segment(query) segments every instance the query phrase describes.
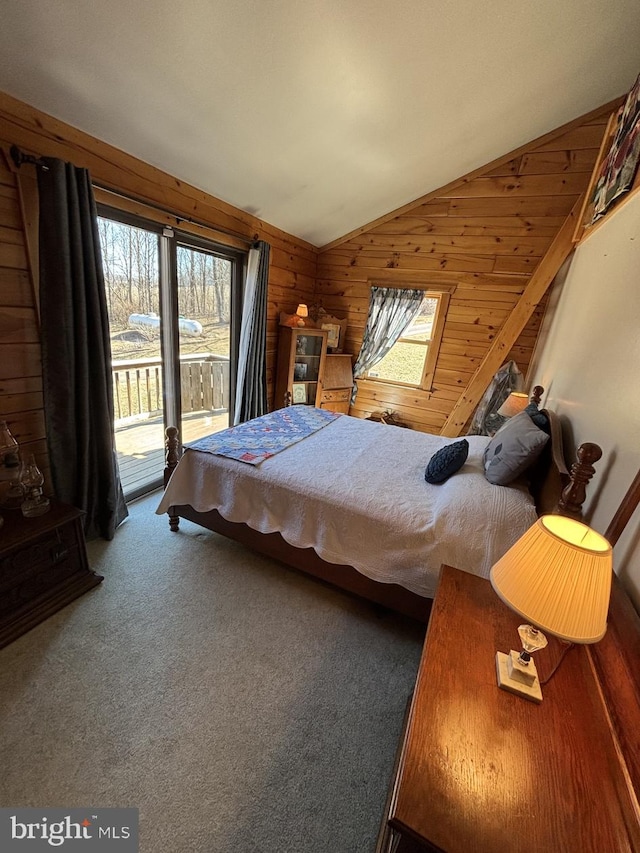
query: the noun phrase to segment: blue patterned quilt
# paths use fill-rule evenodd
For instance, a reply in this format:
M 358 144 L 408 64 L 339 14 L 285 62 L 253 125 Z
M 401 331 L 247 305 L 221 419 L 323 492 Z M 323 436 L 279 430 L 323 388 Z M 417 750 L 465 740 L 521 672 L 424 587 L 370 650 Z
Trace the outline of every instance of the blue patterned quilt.
M 327 410 L 301 405 L 294 405 L 265 415 L 207 437 L 189 445 L 191 449 L 212 453 L 256 465 L 324 427 L 342 415 Z

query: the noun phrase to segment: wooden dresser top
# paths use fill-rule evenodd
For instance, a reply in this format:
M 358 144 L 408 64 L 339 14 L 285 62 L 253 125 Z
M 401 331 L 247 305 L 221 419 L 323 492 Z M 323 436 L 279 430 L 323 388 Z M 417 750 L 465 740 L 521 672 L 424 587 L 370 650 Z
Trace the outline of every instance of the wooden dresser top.
M 520 648 L 516 627 L 523 621 L 499 600 L 488 581 L 444 566 L 434 604 L 413 700 L 390 823 L 404 833 L 448 853 L 614 853 L 640 850 L 640 824 L 630 771 L 620 757 L 620 739 L 615 732 L 589 647 L 572 647 L 554 677 L 543 688 L 543 701 L 540 706 L 497 688 L 494 652 Z M 536 655 L 538 669 L 543 680 L 560 653 L 560 645 L 552 638 L 548 648 Z M 637 742 L 640 727 L 633 734 Z

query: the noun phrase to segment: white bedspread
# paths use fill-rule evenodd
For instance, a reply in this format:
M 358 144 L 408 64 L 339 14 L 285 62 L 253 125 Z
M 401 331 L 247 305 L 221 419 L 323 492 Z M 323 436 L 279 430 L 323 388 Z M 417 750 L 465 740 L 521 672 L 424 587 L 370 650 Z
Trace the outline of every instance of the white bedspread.
M 298 547 L 311 547 L 327 562 L 350 565 L 376 581 L 398 583 L 417 594 L 433 597 L 441 564 L 445 563 L 487 578 L 492 565 L 537 518 L 533 501 L 525 489 L 492 485 L 484 477 L 481 460 L 488 437 L 468 436 L 470 448 L 468 460 L 460 471 L 438 487 L 424 481 L 425 468 L 433 452 L 453 440 L 345 416 L 257 466 L 188 449 L 173 474 L 156 513 L 161 514 L 173 505 L 188 504 L 201 513 L 216 508 L 226 520 L 245 523 L 263 533 L 279 531 L 287 542 Z

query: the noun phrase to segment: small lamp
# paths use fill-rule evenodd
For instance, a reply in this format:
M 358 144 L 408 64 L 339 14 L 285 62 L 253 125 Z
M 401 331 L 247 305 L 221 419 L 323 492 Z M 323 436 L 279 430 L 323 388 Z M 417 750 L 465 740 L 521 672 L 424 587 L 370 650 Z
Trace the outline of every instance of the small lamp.
M 517 392 L 511 392 L 509 395 L 499 408 L 497 414 L 503 417 L 509 418 L 518 414 L 524 410 L 529 403 L 529 399 L 527 393 Z
M 605 635 L 612 575 L 612 547 L 605 538 L 584 524 L 568 517 L 549 515 L 540 518 L 491 569 L 490 577 L 493 588 L 506 605 L 533 624 L 518 628 L 524 650 L 519 655 L 512 649 L 508 655 L 498 652 L 495 659 L 499 687 L 537 702 L 543 701 L 540 684 L 531 654 L 547 645 L 543 631 L 570 643 L 588 644 L 598 642 Z
M 295 313 L 291 315 L 281 314 L 280 324 L 285 326 L 294 328 L 299 327 L 303 327 L 307 325 L 306 320 L 309 316 L 308 307 L 305 303 L 299 303 Z

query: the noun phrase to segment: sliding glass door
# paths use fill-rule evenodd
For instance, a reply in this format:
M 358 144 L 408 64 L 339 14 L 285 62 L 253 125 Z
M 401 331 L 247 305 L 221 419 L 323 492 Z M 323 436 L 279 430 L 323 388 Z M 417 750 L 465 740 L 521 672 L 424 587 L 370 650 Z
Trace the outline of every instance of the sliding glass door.
M 188 443 L 210 433 L 228 427 L 232 402 L 231 396 L 232 362 L 232 319 L 236 315 L 232 310 L 233 296 L 234 260 L 179 241 L 176 247 L 178 331 L 178 348 L 180 371 L 180 389 L 181 431 L 183 443 Z
M 170 425 L 178 426 L 184 445 L 228 426 L 231 421 L 235 378 L 243 254 L 107 208 L 100 208 L 99 227 L 102 247 L 112 347 L 116 445 L 125 496 L 129 500 L 161 485 L 164 465 L 164 429 Z

